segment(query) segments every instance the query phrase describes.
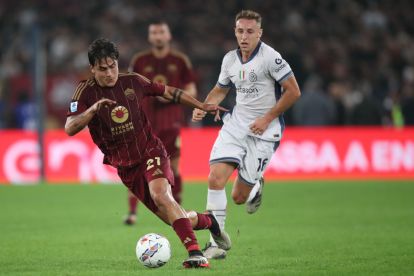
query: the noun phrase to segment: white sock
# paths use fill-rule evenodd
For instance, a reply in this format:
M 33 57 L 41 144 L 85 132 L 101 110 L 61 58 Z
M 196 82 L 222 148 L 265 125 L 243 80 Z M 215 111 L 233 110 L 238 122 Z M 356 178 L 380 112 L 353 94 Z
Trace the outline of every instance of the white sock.
M 250 192 L 249 196 L 246 202 L 250 202 L 254 197 L 258 191 L 260 186 L 260 181 L 258 180 L 255 184 Z
M 207 205 L 206 209 L 212 212 L 215 216 L 219 225 L 220 225 L 221 229 L 224 229 L 225 225 L 226 213 L 227 199 L 225 189 L 221 190 L 214 190 L 208 189 L 207 200 Z M 210 242 L 211 242 L 213 246 L 218 246 L 217 245 L 214 241 L 211 235 L 210 236 Z

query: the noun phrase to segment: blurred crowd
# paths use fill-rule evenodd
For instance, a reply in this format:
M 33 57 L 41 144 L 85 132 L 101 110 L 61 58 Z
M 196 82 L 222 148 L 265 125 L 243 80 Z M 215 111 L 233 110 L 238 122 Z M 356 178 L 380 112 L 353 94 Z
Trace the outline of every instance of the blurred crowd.
M 120 69 L 126 72 L 129 61 L 135 52 L 147 48 L 147 25 L 152 18 L 163 18 L 169 23 L 174 37 L 173 46 L 185 52 L 191 58 L 196 74 L 200 100 L 204 98 L 217 81 L 223 55 L 228 51 L 237 47 L 233 29 L 235 14 L 242 9 L 253 9 L 263 16 L 263 41 L 272 46 L 290 63 L 303 93 L 301 99 L 285 116 L 288 125 L 315 126 L 374 125 L 397 126 L 414 125 L 414 2 L 407 0 L 392 1 L 336 0 L 302 0 L 282 1 L 260 0 L 251 1 L 243 0 L 183 0 L 179 1 L 157 0 L 97 0 L 81 1 L 59 0 L 0 1 L 0 128 L 34 128 L 37 123 L 35 117 L 38 111 L 31 85 L 32 81 L 34 29 L 39 29 L 46 49 L 47 63 L 47 78 L 45 96 L 48 128 L 63 128 L 66 109 L 78 80 L 88 76 L 87 46 L 97 37 L 106 37 L 117 43 L 121 52 Z M 231 106 L 234 100 L 233 92 L 224 104 Z

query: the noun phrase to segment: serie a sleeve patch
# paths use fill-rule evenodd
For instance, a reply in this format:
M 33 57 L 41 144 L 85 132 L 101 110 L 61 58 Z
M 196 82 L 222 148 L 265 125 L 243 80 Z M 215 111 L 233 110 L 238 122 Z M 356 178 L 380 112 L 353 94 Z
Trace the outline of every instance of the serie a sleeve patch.
M 70 111 L 72 112 L 76 112 L 78 109 L 78 101 L 74 102 L 71 102 L 70 105 Z

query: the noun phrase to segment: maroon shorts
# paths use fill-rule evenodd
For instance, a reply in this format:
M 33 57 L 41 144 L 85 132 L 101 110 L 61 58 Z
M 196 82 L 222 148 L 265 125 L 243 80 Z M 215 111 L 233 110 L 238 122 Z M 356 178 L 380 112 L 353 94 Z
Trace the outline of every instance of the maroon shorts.
M 178 128 L 168 128 L 170 129 L 165 129 L 158 131 L 156 135 L 162 142 L 168 154 L 172 159 L 180 156 L 180 129 Z
M 151 197 L 148 184 L 151 181 L 158 178 L 166 178 L 170 185 L 174 187 L 174 177 L 170 165 L 169 157 L 165 156 L 165 152 L 160 152 L 156 149 L 151 150 L 151 156 L 145 159 L 143 163 L 133 167 L 125 168 L 118 168 L 118 174 L 125 186 L 150 210 L 155 213 L 159 210 Z

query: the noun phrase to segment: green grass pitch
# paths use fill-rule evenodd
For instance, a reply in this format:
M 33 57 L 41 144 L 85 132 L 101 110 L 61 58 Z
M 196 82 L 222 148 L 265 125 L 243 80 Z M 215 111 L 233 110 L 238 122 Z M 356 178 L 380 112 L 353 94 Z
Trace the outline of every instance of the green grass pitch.
M 244 205 L 238 206 L 231 201 L 230 194 L 231 185 L 228 186 L 228 213 L 226 227 L 233 240 L 233 246 L 225 260 L 211 261 L 211 269 L 194 271 L 182 269 L 181 262 L 187 255 L 171 228 L 163 224 L 143 207 L 139 207 L 139 219 L 137 225 L 130 227 L 121 224 L 127 208 L 125 187 L 118 185 L 72 185 L 0 186 L 0 275 L 195 275 L 293 275 L 414 275 L 414 181 L 396 182 L 296 182 L 272 184 L 266 183 L 264 192 L 263 205 L 255 215 L 247 215 Z M 172 257 L 169 263 L 158 269 L 148 269 L 138 263 L 135 256 L 135 244 L 139 237 L 151 231 L 165 235 L 170 241 L 172 246 Z M 184 208 L 201 211 L 205 209 L 206 183 L 184 186 Z M 206 242 L 208 235 L 207 231 L 198 231 L 197 235 L 201 246 Z

